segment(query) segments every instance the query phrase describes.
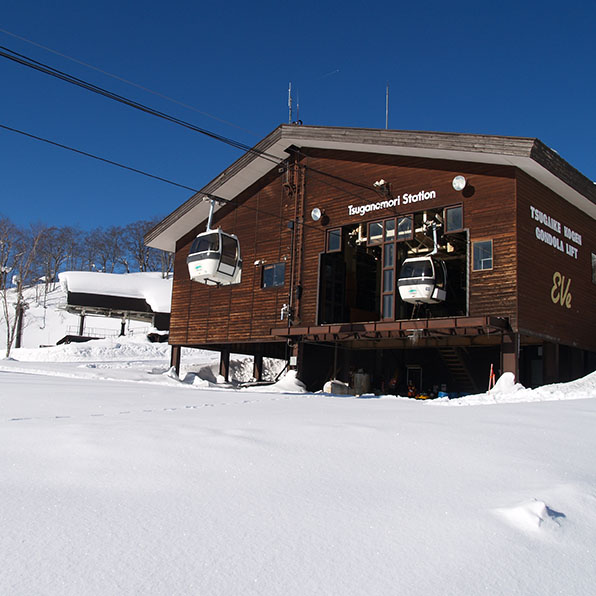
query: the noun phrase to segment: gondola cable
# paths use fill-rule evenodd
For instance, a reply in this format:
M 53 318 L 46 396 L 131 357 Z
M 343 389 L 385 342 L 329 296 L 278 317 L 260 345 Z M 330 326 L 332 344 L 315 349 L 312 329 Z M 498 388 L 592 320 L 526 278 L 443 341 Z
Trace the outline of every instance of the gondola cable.
M 289 219 L 257 208 L 251 207 L 247 205 L 234 203 L 234 200 L 221 197 L 171 180 L 109 159 L 98 156 L 88 152 L 29 133 L 0 123 L 0 128 L 12 132 L 82 155 L 156 180 L 202 195 L 209 200 L 214 200 L 223 204 L 235 204 L 237 208 L 241 208 L 249 210 L 258 214 L 273 217 L 285 222 Z M 325 230 L 305 222 L 299 222 L 303 226 L 325 234 Z
M 255 136 L 259 136 L 258 133 L 240 126 L 236 124 L 204 111 L 160 92 L 151 89 L 88 63 L 63 53 L 44 45 L 16 34 L 0 27 L 0 32 L 66 59 L 119 81 L 161 98 L 177 104 L 185 108 L 196 112 L 202 115 Z
M 157 110 L 121 95 L 115 93 L 38 61 L 0 45 L 0 55 L 12 61 L 57 78 L 64 81 L 124 104 L 148 114 L 164 119 L 246 152 L 254 154 L 277 165 L 282 165 L 285 160 L 277 156 L 268 153 L 264 151 L 198 126 L 164 112 Z M 304 165 L 305 168 L 322 176 L 329 177 L 341 182 L 369 191 L 374 192 L 369 186 Z M 370 202 L 352 193 L 349 193 L 363 201 Z M 303 156 L 307 156 L 298 150 L 297 153 Z

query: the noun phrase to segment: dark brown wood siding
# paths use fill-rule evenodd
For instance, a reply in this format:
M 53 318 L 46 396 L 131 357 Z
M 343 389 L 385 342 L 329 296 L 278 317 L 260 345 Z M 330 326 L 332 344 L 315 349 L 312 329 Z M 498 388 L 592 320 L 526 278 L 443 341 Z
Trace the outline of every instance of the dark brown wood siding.
M 594 349 L 594 286 L 590 280 L 590 253 L 596 251 L 593 220 L 586 222 L 586 216 L 524 174 L 506 166 L 323 150 L 303 150 L 299 163 L 308 167 L 303 172 L 305 225 L 301 231 L 303 246 L 300 280 L 303 292 L 296 323 L 309 326 L 317 323 L 318 276 L 319 256 L 325 246 L 325 229 L 458 204 L 464 206 L 464 226 L 469 232 L 469 241 L 489 239 L 493 240 L 493 269 L 486 271 L 469 271 L 469 316 L 492 315 L 508 317 L 513 329 L 557 337 L 567 343 L 581 342 L 584 347 Z M 197 345 L 272 341 L 269 329 L 282 326 L 279 312 L 288 299 L 291 264 L 291 233 L 286 224 L 295 216 L 295 198 L 284 186 L 288 175 L 275 169 L 237 198 L 239 207 L 222 209 L 215 224 L 239 236 L 244 264 L 241 285 L 225 287 L 210 287 L 189 281 L 186 259 L 190 245 L 200 227 L 178 242 L 175 263 L 170 342 L 174 344 Z M 529 218 L 530 204 L 552 215 L 582 235 L 583 243 L 577 260 L 562 254 L 535 238 L 535 223 Z M 363 216 L 350 214 L 347 207 L 377 202 L 381 199 L 371 188 L 379 178 L 391 182 L 393 196 L 434 190 L 437 198 L 397 207 L 372 211 Z M 571 279 L 572 309 L 567 309 L 552 303 L 550 295 L 554 270 Z M 263 261 L 267 264 L 286 262 L 285 286 L 261 289 L 262 267 L 254 261 Z M 329 221 L 324 225 L 311 221 L 310 212 L 315 206 L 324 209 Z M 468 187 L 463 193 L 455 191 L 450 184 L 457 173 L 468 179 Z M 583 327 L 582 316 L 591 316 L 592 323 Z
M 596 253 L 596 221 L 524 173 L 519 171 L 517 179 L 518 213 L 518 240 L 519 262 L 518 270 L 519 308 L 519 328 L 564 344 L 596 351 L 596 284 L 592 283 L 591 253 Z M 560 223 L 561 232 L 532 217 L 531 206 Z M 581 244 L 565 236 L 564 225 L 581 235 Z M 571 297 L 568 308 L 565 299 L 561 305 L 561 294 L 565 295 L 566 290 Z M 549 234 L 564 251 L 550 243 Z M 560 299 L 555 303 L 552 297 Z M 536 236 L 546 238 L 547 242 Z
M 509 317 L 514 326 L 516 321 L 515 242 L 515 194 L 514 169 L 509 167 L 390 156 L 376 156 L 358 153 L 329 155 L 329 152 L 311 151 L 307 159 L 306 204 L 305 213 L 309 214 L 313 207 L 324 208 L 329 220 L 328 228 L 416 212 L 428 208 L 439 208 L 462 203 L 464 207 L 464 226 L 469 229 L 469 240 L 493 239 L 494 265 L 491 271 L 469 272 L 469 315 L 489 314 Z M 356 182 L 371 189 L 374 182 L 381 179 L 391 182 L 393 195 L 415 194 L 422 190 L 435 190 L 438 198 L 355 216 L 349 216 L 348 207 L 377 201 L 381 198 L 373 191 L 347 184 L 316 171 Z M 306 240 L 304 288 L 305 294 L 301 318 L 305 324 L 316 324 L 317 257 L 324 248 L 322 235 L 309 227 L 305 231 Z M 468 190 L 462 194 L 452 189 L 452 179 L 460 173 L 468 179 Z
M 289 273 L 290 232 L 287 228 L 287 211 L 289 201 L 280 177 L 270 176 L 243 193 L 238 200 L 242 207 L 222 210 L 215 219 L 214 226 L 220 226 L 227 232 L 236 234 L 240 239 L 243 267 L 241 284 L 232 286 L 212 287 L 190 281 L 186 261 L 190 246 L 197 233 L 204 230 L 205 225 L 195 228 L 192 233 L 178 242 L 175 259 L 170 340 L 172 344 L 192 345 L 234 342 L 257 342 L 267 338 L 273 322 L 278 321 L 281 308 L 287 300 Z M 268 264 L 287 262 L 286 283 L 283 287 L 261 289 L 262 267 L 254 264 L 258 258 Z

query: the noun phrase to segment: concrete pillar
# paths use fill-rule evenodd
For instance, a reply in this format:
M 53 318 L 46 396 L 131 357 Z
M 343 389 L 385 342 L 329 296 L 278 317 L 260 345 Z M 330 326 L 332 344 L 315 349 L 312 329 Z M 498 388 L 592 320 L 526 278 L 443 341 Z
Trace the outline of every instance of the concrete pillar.
M 178 375 L 180 374 L 181 354 L 181 346 L 177 345 L 172 345 L 171 350 L 170 367 L 173 367 Z
M 225 381 L 229 383 L 229 375 L 230 351 L 227 349 L 225 349 L 220 352 L 220 359 L 219 374 L 224 377 Z
M 519 334 L 515 333 L 508 334 L 503 334 L 501 342 L 501 372 L 512 372 L 517 382 L 519 379 L 519 361 L 520 341 Z

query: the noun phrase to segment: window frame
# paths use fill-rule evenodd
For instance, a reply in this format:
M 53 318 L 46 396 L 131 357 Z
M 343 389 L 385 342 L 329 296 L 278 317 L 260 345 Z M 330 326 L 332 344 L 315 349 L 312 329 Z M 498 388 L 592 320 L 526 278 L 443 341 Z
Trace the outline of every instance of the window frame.
M 465 229 L 464 222 L 464 215 L 463 204 L 452 205 L 448 206 L 443 209 L 444 233 L 447 234 L 460 232 Z M 451 209 L 457 209 L 461 209 L 461 227 L 453 229 L 449 229 L 447 225 L 448 220 L 447 215 L 447 211 Z
M 471 240 L 471 249 L 472 253 L 471 258 L 471 268 L 472 272 L 476 272 L 491 271 L 494 269 L 494 242 L 492 238 L 485 238 L 481 239 Z M 474 251 L 476 245 L 483 243 L 490 243 L 490 248 L 491 252 L 490 257 L 491 267 L 475 268 L 476 262 Z M 485 259 L 481 260 L 484 261 Z
M 277 263 L 266 264 L 262 266 L 261 279 L 261 289 L 271 289 L 280 288 L 285 286 L 286 270 L 286 261 L 276 262 Z M 275 269 L 283 265 L 283 279 L 282 283 L 275 283 L 276 276 Z M 272 283 L 265 286 L 265 279 L 266 271 L 270 270 L 273 272 Z
M 329 229 L 326 234 L 326 252 L 328 253 L 341 252 L 343 248 L 343 240 L 342 227 L 337 228 Z M 329 247 L 331 234 L 338 231 L 339 235 L 339 248 L 335 249 L 330 249 Z
M 414 239 L 414 213 L 406 214 L 397 216 L 396 220 L 395 235 L 395 242 L 402 242 Z M 399 231 L 399 221 L 406 218 L 409 218 L 411 222 L 411 230 L 409 236 L 400 236 Z
M 385 231 L 384 220 L 376 220 L 374 221 L 368 222 L 367 227 L 367 246 L 381 246 L 384 242 L 384 235 Z M 371 226 L 375 225 L 376 224 L 381 225 L 381 231 L 379 236 L 375 236 L 375 241 L 372 240 L 371 231 Z

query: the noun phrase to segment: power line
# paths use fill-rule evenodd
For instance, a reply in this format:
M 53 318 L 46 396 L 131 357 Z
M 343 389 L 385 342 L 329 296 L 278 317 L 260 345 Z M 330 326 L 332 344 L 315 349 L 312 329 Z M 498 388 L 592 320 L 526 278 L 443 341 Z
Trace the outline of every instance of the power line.
M 78 59 L 67 55 L 41 44 L 13 33 L 0 27 L 0 32 L 20 40 L 64 58 L 122 82 L 172 102 L 210 118 L 253 135 L 258 136 L 256 132 L 246 129 L 226 120 L 213 115 L 176 99 L 114 74 L 90 64 Z
M 194 131 L 249 153 L 252 153 L 277 165 L 281 164 L 285 160 L 235 140 L 213 132 L 135 101 L 100 87 L 23 55 L 0 45 L 0 56 L 23 65 L 98 94 L 136 109 L 148 114 L 156 116 Z M 375 192 L 369 187 L 353 181 L 318 170 L 309 166 L 303 166 L 322 176 L 326 176 L 371 192 Z M 360 197 L 356 197 L 362 200 L 367 200 Z M 299 151 L 298 154 L 305 155 Z M 356 196 L 352 193 L 347 193 Z
M 235 140 L 213 132 L 180 119 L 105 89 L 18 53 L 0 45 L 0 55 L 10 60 L 98 94 L 131 107 L 179 125 L 224 143 L 248 153 L 252 153 L 276 165 L 282 164 L 285 160 Z M 304 165 L 305 169 L 325 177 L 369 191 L 374 192 L 371 188 L 365 185 Z M 326 185 L 344 192 L 366 203 L 373 202 L 328 182 L 322 182 Z M 298 150 L 297 154 L 306 155 Z
M 271 216 L 285 222 L 292 220 L 279 215 L 248 206 L 243 204 L 235 203 L 234 200 L 228 199 L 209 193 L 203 191 L 196 188 L 181 184 L 164 177 L 158 176 L 136 168 L 78 149 L 15 128 L 0 124 L 0 128 L 35 140 L 91 158 L 159 181 L 200 194 L 209 199 L 225 204 L 233 204 L 238 208 L 246 209 L 261 215 Z M 303 226 L 325 234 L 325 230 L 304 222 L 295 222 Z
M 119 163 L 109 159 L 100 157 L 85 151 L 68 146 L 30 133 L 1 124 L 0 123 L 0 128 L 49 144 L 87 157 L 125 169 L 169 184 L 181 188 L 195 192 L 200 192 L 196 189 L 173 181 L 144 171 L 136 168 Z
M 54 68 L 0 45 L 0 55 L 10 60 L 98 94 L 136 109 L 148 114 L 153 115 L 184 127 L 244 151 L 254 153 L 267 160 L 278 165 L 282 160 L 277 157 L 255 149 L 243 143 L 195 125 L 161 111 L 156 110 L 138 102 L 115 93 Z

